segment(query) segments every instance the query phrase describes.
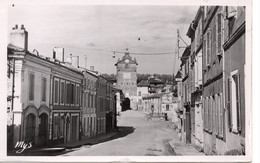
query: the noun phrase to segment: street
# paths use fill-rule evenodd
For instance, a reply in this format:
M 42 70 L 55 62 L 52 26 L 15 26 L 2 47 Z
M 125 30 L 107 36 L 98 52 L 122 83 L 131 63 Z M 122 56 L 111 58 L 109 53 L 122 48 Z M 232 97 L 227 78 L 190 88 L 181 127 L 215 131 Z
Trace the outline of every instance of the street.
M 144 113 L 136 111 L 129 110 L 121 113 L 120 117 L 118 119 L 119 133 L 112 140 L 95 145 L 89 146 L 84 146 L 68 151 L 62 156 L 166 156 L 175 155 L 174 151 L 169 144 L 168 141 L 172 139 L 172 136 L 177 136 L 174 132 L 170 127 L 171 122 L 167 121 L 157 120 L 146 120 Z

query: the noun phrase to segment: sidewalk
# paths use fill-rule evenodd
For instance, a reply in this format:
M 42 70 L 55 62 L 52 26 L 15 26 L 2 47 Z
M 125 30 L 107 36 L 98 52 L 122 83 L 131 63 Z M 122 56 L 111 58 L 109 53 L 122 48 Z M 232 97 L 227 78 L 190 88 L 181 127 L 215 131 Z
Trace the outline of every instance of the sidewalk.
M 201 152 L 198 151 L 194 146 L 187 144 L 183 143 L 185 142 L 180 141 L 177 135 L 177 133 L 173 133 L 175 134 L 173 138 L 173 139 L 168 142 L 169 144 L 176 154 L 176 155 L 183 156 L 205 156 L 205 154 Z
M 115 136 L 118 133 L 114 131 L 115 132 L 113 132 L 106 134 L 96 136 L 96 137 L 85 139 L 78 141 L 61 144 L 51 146 L 54 147 L 58 147 L 56 148 L 62 147 L 67 149 L 76 148 L 80 147 L 84 145 L 92 145 L 100 143 L 108 140 Z

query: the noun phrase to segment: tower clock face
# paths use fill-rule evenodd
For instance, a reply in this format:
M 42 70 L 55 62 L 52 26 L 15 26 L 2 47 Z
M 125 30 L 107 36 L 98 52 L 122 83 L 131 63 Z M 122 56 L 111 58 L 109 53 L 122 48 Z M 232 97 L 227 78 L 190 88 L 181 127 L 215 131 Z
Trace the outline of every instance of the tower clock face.
M 127 59 L 126 58 L 125 63 L 129 63 L 129 59 Z

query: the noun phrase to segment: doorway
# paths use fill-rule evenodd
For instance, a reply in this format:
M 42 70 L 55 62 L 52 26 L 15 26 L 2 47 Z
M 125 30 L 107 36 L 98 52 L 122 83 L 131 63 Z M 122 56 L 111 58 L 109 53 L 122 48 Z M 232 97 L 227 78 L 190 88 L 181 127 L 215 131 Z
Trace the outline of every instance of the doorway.
M 36 117 L 33 113 L 29 113 L 31 114 L 27 115 L 26 119 L 25 134 L 25 141 L 29 143 L 30 142 L 32 142 L 32 144 L 35 144 L 35 131 L 36 121 Z
M 39 117 L 40 121 L 39 126 L 39 146 L 43 146 L 47 145 L 48 137 L 48 115 L 46 113 L 42 113 Z

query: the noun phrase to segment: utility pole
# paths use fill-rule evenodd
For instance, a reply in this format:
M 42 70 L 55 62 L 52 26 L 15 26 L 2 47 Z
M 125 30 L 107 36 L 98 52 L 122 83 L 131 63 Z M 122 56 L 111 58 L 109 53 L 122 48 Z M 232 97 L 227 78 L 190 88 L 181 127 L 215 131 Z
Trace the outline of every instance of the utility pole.
M 178 58 L 182 58 L 179 56 L 179 49 L 184 48 L 186 48 L 188 45 L 182 38 L 179 34 L 179 29 L 177 29 L 177 44 L 178 48 L 177 46 L 178 52 L 177 51 L 178 55 Z M 185 45 L 186 46 L 180 46 L 180 39 Z

